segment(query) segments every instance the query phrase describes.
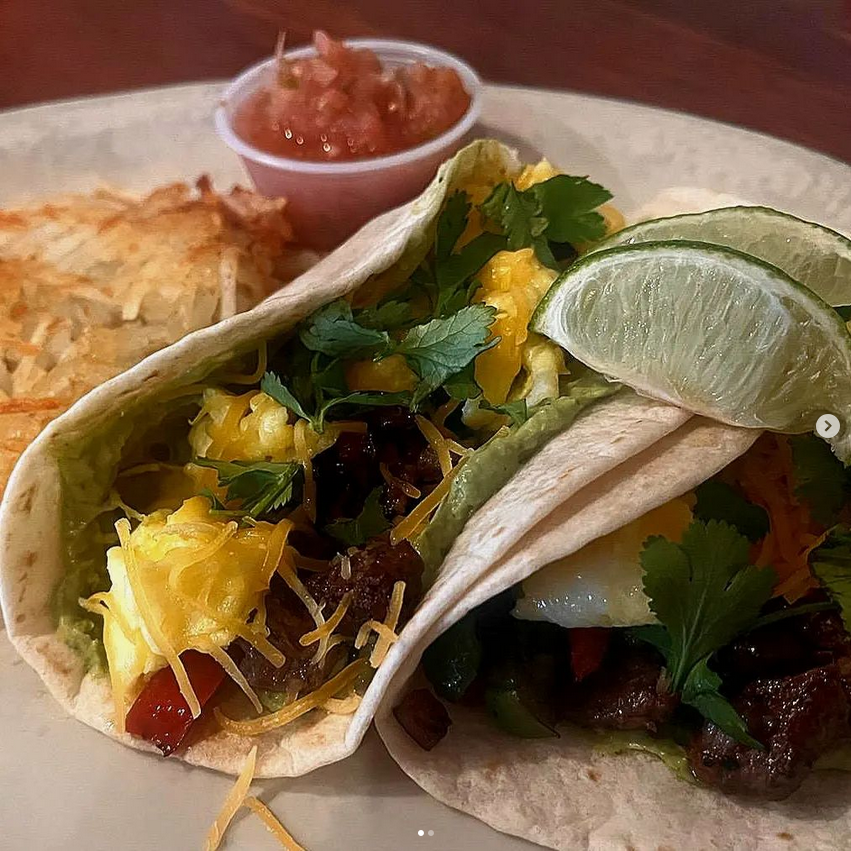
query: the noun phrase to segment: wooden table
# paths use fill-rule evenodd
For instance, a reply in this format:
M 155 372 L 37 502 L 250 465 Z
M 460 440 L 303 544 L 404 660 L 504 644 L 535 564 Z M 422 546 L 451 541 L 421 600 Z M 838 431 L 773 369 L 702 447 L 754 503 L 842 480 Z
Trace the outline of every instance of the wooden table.
M 308 40 L 313 29 L 323 27 L 336 36 L 386 36 L 430 42 L 467 58 L 487 80 L 590 92 L 678 109 L 761 130 L 851 161 L 851 0 L 340 0 L 0 0 L 0 108 L 48 100 L 191 80 L 227 77 L 271 52 L 278 29 L 286 29 L 292 46 Z

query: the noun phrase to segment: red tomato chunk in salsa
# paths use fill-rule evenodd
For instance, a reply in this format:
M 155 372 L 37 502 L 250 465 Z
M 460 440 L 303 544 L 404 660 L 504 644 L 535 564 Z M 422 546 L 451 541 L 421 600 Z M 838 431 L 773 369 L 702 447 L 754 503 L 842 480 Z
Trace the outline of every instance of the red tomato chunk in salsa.
M 372 50 L 350 48 L 321 32 L 314 34 L 314 45 L 318 55 L 290 61 L 280 59 L 276 83 L 253 93 L 236 111 L 233 127 L 239 136 L 259 149 L 278 156 L 316 161 L 357 160 L 387 155 L 411 148 L 436 137 L 457 123 L 469 108 L 470 97 L 455 69 L 428 66 L 419 62 L 386 69 Z

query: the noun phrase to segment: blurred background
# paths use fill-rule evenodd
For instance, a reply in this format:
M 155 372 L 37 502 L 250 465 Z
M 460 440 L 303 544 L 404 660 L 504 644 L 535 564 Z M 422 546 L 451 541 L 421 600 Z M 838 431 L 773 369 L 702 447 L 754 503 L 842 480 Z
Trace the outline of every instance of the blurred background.
M 290 47 L 308 41 L 314 28 L 323 28 L 336 37 L 385 36 L 428 42 L 463 56 L 492 82 L 577 90 L 674 108 L 760 130 L 851 161 L 851 0 L 525 0 L 147 0 L 0 0 L 0 109 L 42 101 L 194 80 L 225 78 L 272 52 L 278 30 L 286 30 Z

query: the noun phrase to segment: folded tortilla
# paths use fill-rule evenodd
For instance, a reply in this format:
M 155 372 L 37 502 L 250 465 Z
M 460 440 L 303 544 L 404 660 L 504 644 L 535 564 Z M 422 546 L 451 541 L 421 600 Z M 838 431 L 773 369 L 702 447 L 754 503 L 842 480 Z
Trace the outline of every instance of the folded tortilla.
M 434 226 L 445 198 L 457 185 L 514 177 L 521 167 L 514 153 L 496 142 L 486 141 L 472 144 L 443 166 L 434 181 L 418 199 L 371 222 L 337 251 L 254 310 L 193 334 L 92 392 L 44 431 L 25 453 L 11 478 L 0 515 L 0 598 L 10 640 L 70 714 L 110 736 L 139 749 L 154 750 L 140 740 L 116 733 L 108 677 L 87 672 L 83 659 L 57 636 L 50 598 L 66 570 L 68 542 L 62 534 L 69 505 L 78 519 L 91 504 L 93 517 L 101 508 L 124 447 L 137 421 L 154 419 L 181 391 L 238 358 L 248 361 L 261 343 L 288 330 L 328 301 L 354 294 L 364 283 L 389 287 L 408 278 L 433 242 Z M 541 519 L 599 478 L 682 426 L 690 418 L 686 412 L 623 391 L 584 410 L 572 426 L 556 437 L 474 516 L 449 551 L 419 607 L 375 675 L 354 715 L 334 715 L 317 709 L 288 726 L 251 738 L 214 730 L 179 754 L 188 762 L 238 774 L 252 745 L 259 745 L 256 776 L 293 776 L 345 757 L 357 747 L 369 725 L 382 696 L 405 660 L 475 581 Z
M 396 762 L 424 790 L 443 803 L 484 821 L 495 829 L 557 850 L 588 851 L 734 848 L 738 851 L 773 851 L 777 849 L 832 849 L 846 848 L 851 816 L 847 801 L 851 786 L 849 773 L 819 768 L 786 801 L 749 801 L 686 782 L 654 754 L 608 752 L 594 737 L 580 730 L 564 729 L 559 738 L 519 739 L 498 730 L 481 707 L 452 706 L 450 731 L 436 748 L 426 752 L 401 728 L 392 711 L 407 691 L 429 685 L 418 668 L 422 653 L 435 638 L 479 605 L 510 588 L 543 567 L 624 526 L 709 479 L 750 448 L 759 432 L 731 428 L 696 416 L 572 494 L 481 573 L 477 581 L 433 622 L 418 647 L 411 649 L 386 691 L 375 720 L 381 737 Z M 670 189 L 629 218 L 636 221 L 745 203 L 739 199 L 696 189 Z M 501 507 L 511 516 L 507 493 Z M 518 488 L 527 468 L 515 478 Z
M 497 729 L 482 709 L 453 704 L 449 732 L 437 747 L 427 753 L 408 736 L 391 713 L 406 690 L 426 684 L 416 669 L 421 650 L 467 612 L 541 568 L 699 485 L 748 449 L 758 435 L 696 418 L 578 492 L 522 539 L 434 626 L 420 647 L 409 654 L 375 719 L 379 732 L 394 759 L 425 791 L 444 803 L 480 819 L 496 829 L 555 849 L 588 851 L 723 848 L 762 851 L 773 849 L 836 849 L 846 847 L 851 815 L 847 802 L 851 783 L 848 773 L 819 769 L 786 801 L 768 802 L 731 798 L 713 789 L 687 783 L 655 756 L 641 753 L 611 753 L 582 730 L 563 729 L 559 738 L 517 739 Z

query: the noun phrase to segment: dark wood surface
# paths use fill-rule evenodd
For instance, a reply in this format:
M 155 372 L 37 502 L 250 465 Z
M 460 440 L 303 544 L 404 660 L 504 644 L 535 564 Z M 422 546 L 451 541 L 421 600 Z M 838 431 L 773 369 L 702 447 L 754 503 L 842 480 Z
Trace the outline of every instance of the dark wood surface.
M 387 36 L 429 42 L 464 56 L 490 81 L 577 90 L 674 108 L 764 131 L 851 161 L 851 0 L 0 0 L 0 109 L 56 99 L 178 82 L 228 77 L 271 51 L 279 28 L 287 30 L 289 45 L 306 42 L 314 28 L 324 28 L 336 36 Z

